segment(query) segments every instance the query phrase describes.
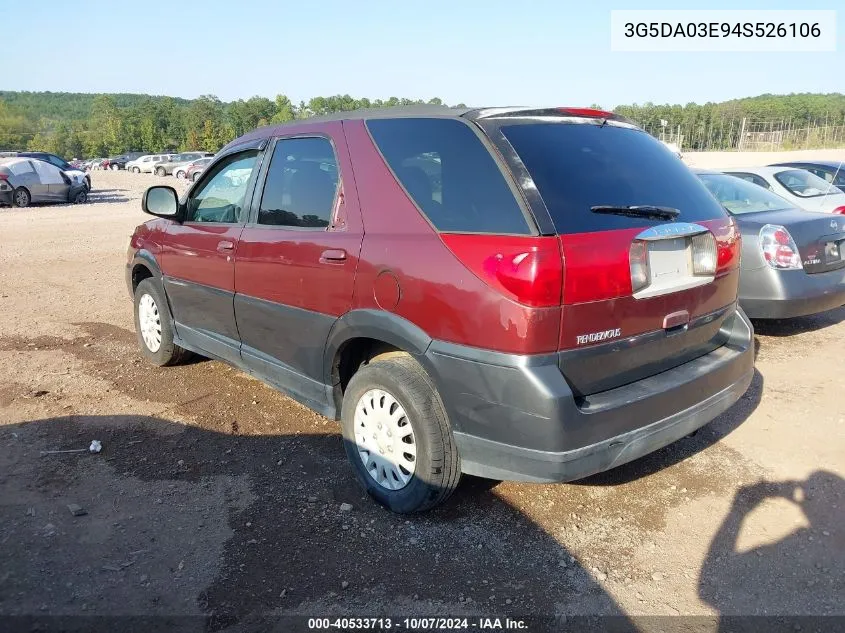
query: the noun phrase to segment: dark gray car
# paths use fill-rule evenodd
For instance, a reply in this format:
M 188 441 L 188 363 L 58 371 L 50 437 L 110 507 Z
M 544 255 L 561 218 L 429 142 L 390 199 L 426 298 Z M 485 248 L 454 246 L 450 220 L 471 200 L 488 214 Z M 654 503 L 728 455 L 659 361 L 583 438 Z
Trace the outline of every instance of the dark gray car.
M 16 157 L 12 158 L 0 159 L 0 203 L 20 207 L 27 207 L 30 203 L 51 202 L 84 202 L 87 198 L 87 189 L 81 177 L 75 177 L 63 172 L 50 163 L 32 158 Z
M 699 177 L 710 191 L 735 218 L 740 229 L 742 237 L 739 301 L 748 316 L 757 319 L 788 318 L 813 314 L 845 305 L 845 217 L 797 209 L 780 196 L 740 178 L 719 172 L 697 171 Z

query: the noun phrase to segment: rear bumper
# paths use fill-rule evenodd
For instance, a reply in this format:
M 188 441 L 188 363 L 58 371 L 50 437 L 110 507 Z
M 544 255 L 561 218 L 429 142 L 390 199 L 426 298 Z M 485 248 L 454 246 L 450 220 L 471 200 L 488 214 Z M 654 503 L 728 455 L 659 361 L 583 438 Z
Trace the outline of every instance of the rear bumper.
M 845 268 L 828 272 L 808 274 L 801 270 L 778 271 L 767 267 L 753 270 L 742 270 L 741 275 L 739 296 L 741 305 L 750 318 L 763 319 L 777 319 L 804 316 L 818 313 L 845 305 Z
M 12 205 L 13 203 L 14 189 L 10 189 L 7 191 L 0 190 L 0 204 L 5 205 Z
M 556 355 L 519 356 L 475 350 L 442 342 L 432 342 L 425 359 L 436 380 L 451 420 L 465 473 L 497 479 L 543 482 L 572 481 L 619 466 L 669 444 L 700 428 L 731 406 L 747 389 L 753 377 L 753 328 L 744 314 L 739 310 L 723 324 L 728 331 L 727 343 L 710 353 L 659 374 L 582 399 L 576 399 L 558 367 Z

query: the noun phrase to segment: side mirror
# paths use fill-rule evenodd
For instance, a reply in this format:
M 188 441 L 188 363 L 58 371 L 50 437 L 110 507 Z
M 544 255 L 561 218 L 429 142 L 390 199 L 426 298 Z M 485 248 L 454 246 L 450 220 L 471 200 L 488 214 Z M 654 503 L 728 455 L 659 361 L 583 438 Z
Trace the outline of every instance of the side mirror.
M 178 216 L 179 206 L 178 197 L 175 189 L 169 186 L 154 186 L 147 189 L 142 199 L 142 210 L 146 213 L 159 217 L 172 218 Z

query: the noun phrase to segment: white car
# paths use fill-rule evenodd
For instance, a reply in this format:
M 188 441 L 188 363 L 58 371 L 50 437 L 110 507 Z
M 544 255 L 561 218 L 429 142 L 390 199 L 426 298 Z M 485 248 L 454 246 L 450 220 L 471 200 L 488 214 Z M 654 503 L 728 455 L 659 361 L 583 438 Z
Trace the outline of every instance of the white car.
M 767 167 L 731 168 L 717 170 L 757 184 L 764 187 L 786 199 L 799 208 L 809 211 L 845 214 L 845 192 L 823 179 L 805 170 L 786 166 L 765 166 Z
M 169 161 L 172 156 L 171 154 L 151 154 L 149 155 L 142 156 L 126 164 L 126 169 L 131 172 L 136 173 L 153 173 L 156 163 Z

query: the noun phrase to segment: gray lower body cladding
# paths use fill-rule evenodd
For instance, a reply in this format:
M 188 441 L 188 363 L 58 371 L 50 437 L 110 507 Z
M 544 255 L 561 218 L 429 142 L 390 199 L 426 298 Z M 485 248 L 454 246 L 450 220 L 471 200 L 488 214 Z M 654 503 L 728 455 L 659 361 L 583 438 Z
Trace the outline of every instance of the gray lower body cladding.
M 519 356 L 482 351 L 435 341 L 425 355 L 425 363 L 434 375 L 451 418 L 465 473 L 497 479 L 545 482 L 572 481 L 603 471 L 650 453 L 700 428 L 735 403 L 750 386 L 754 369 L 753 329 L 747 317 L 739 310 L 723 322 L 727 342 L 719 348 L 664 372 L 584 398 L 576 397 L 559 368 L 557 355 Z
M 790 318 L 814 314 L 839 307 L 845 304 L 845 267 L 833 271 L 808 274 L 802 270 L 777 270 L 767 267 L 741 271 L 739 296 L 740 304 L 750 318 L 763 319 Z

